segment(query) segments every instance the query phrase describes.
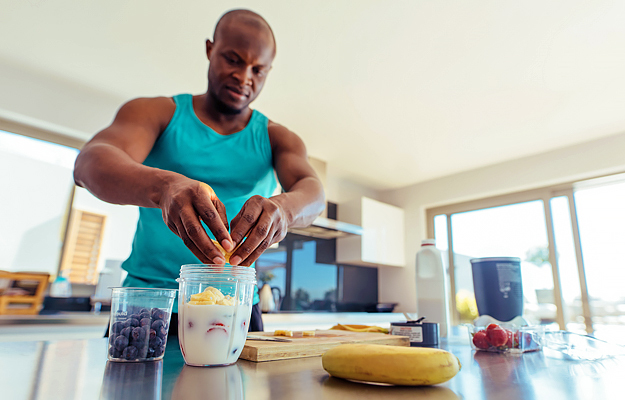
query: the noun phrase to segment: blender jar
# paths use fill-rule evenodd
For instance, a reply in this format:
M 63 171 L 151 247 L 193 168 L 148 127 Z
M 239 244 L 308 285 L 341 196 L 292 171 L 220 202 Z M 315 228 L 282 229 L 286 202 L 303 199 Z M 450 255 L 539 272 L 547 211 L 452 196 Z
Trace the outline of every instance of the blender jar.
M 178 321 L 179 325 L 178 336 L 181 350 L 186 364 L 193 366 L 216 366 L 233 364 L 239 358 L 246 340 L 251 313 L 254 289 L 256 282 L 254 268 L 228 265 L 191 264 L 182 266 L 179 279 Z

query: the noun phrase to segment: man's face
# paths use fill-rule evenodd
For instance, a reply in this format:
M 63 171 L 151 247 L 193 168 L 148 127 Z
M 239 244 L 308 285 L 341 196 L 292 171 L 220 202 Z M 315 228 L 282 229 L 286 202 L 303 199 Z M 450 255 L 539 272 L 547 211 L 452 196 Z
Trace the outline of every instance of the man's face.
M 230 25 L 223 28 L 214 44 L 207 40 L 207 56 L 210 62 L 208 71 L 209 93 L 223 111 L 230 113 L 237 113 L 247 109 L 248 105 L 257 97 L 263 86 L 274 57 L 274 44 L 270 33 L 247 25 L 234 26 Z

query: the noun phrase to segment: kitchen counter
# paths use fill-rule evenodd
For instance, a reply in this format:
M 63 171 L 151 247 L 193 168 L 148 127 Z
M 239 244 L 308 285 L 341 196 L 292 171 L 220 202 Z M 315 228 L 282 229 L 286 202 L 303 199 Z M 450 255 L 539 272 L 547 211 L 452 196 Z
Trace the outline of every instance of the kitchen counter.
M 76 339 L 84 339 L 101 338 L 106 330 L 109 320 L 109 312 L 96 313 L 92 312 L 61 312 L 56 314 L 42 315 L 0 315 L 0 342 Z M 344 324 L 362 324 L 383 326 L 389 328 L 390 322 L 407 320 L 402 313 L 327 312 L 299 313 L 295 312 L 263 313 L 265 331 L 273 331 L 277 329 L 302 330 L 327 329 L 339 323 Z
M 185 365 L 176 339 L 170 339 L 163 361 L 144 363 L 124 363 L 106 362 L 106 339 L 73 340 L 42 342 L 0 342 L 0 390 L 3 398 L 14 400 L 29 399 L 182 399 L 186 400 L 199 399 L 298 399 L 417 399 L 552 399 L 623 399 L 622 380 L 625 362 L 615 359 L 591 362 L 578 362 L 553 358 L 544 352 L 527 353 L 522 355 L 502 355 L 472 351 L 465 336 L 457 336 L 443 342 L 442 346 L 456 355 L 464 366 L 458 375 L 446 383 L 431 387 L 402 387 L 362 384 L 330 377 L 322 368 L 320 357 L 258 363 L 239 360 L 234 366 L 210 368 L 189 367 Z

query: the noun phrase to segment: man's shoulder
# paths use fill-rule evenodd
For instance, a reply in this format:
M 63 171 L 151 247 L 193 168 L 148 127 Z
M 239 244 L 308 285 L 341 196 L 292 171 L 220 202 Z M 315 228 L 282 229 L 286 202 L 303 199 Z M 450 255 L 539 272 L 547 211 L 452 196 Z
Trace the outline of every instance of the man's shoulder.
M 130 100 L 124 104 L 120 110 L 130 117 L 135 120 L 150 120 L 159 124 L 157 125 L 166 125 L 171 119 L 175 111 L 176 107 L 175 103 L 172 97 L 159 96 L 161 97 L 141 97 Z
M 303 146 L 303 143 L 300 137 L 295 133 L 286 127 L 282 125 L 271 120 L 268 120 L 268 133 L 273 151 L 275 151 L 281 148 L 290 148 L 293 146 Z

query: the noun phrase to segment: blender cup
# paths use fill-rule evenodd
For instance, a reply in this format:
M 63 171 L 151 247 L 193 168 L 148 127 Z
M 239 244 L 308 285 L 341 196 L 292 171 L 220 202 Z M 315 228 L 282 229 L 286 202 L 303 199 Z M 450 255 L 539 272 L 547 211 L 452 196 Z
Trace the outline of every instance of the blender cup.
M 242 352 L 246 339 L 250 319 L 254 288 L 256 284 L 255 268 L 225 265 L 194 264 L 182 266 L 179 279 L 178 321 L 179 325 L 178 336 L 181 350 L 186 364 L 193 366 L 214 366 L 229 365 L 235 363 Z
M 109 331 L 108 359 L 112 361 L 148 361 L 162 359 L 165 351 L 172 309 L 177 289 L 118 287 L 112 289 L 111 315 Z

